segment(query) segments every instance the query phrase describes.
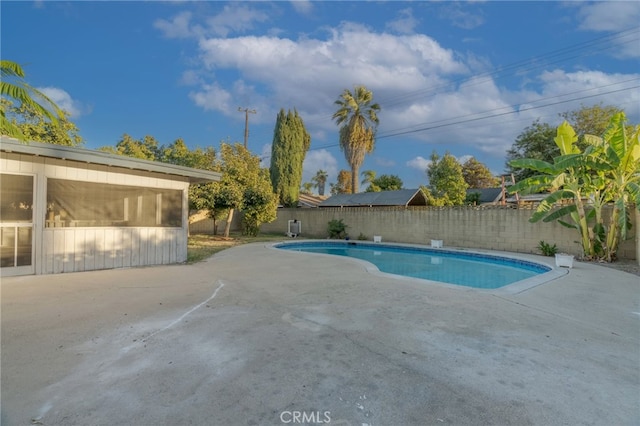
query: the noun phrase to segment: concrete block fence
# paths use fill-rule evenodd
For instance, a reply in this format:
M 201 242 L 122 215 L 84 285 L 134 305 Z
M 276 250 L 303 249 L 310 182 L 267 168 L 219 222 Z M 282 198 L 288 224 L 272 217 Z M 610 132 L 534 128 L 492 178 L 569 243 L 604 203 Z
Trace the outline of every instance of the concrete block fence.
M 539 253 L 537 246 L 541 240 L 551 244 L 556 244 L 561 252 L 573 254 L 580 257 L 582 253 L 577 232 L 558 223 L 528 222 L 533 210 L 526 208 L 514 208 L 498 206 L 479 207 L 465 206 L 453 208 L 415 207 L 389 208 L 364 207 L 350 208 L 279 209 L 276 221 L 261 226 L 261 232 L 286 234 L 288 221 L 296 219 L 302 223 L 302 237 L 317 238 L 326 238 L 328 222 L 334 219 L 341 219 L 347 226 L 347 231 L 351 239 L 356 239 L 362 234 L 372 241 L 374 235 L 381 236 L 383 242 L 400 242 L 404 243 L 429 244 L 431 239 L 443 240 L 445 246 L 498 250 L 525 253 Z M 637 252 L 640 246 L 639 217 L 637 212 L 632 218 L 633 226 L 632 231 L 621 245 L 618 254 L 620 259 L 638 259 Z

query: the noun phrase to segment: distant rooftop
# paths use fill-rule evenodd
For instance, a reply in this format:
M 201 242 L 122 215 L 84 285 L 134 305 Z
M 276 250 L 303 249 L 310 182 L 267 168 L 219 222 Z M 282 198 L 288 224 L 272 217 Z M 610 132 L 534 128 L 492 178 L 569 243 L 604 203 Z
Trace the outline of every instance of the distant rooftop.
M 318 207 L 351 207 L 396 206 L 427 206 L 426 198 L 420 189 L 401 189 L 403 190 L 372 192 L 366 192 L 354 194 L 337 194 L 320 203 Z
M 479 204 L 486 204 L 490 203 L 492 204 L 496 204 L 500 202 L 502 197 L 502 189 L 500 186 L 495 188 L 470 188 L 466 190 L 467 195 L 474 193 L 480 193 Z
M 320 203 L 328 198 L 327 196 L 323 196 L 307 194 L 299 193 L 298 207 L 309 208 L 313 208 L 317 207 Z

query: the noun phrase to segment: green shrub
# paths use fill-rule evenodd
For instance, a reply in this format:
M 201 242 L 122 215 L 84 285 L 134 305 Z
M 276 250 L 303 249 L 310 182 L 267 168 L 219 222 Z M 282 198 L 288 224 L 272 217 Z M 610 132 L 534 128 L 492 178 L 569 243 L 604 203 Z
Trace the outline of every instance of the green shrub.
M 368 240 L 368 237 L 362 233 L 361 232 L 357 238 L 357 240 L 361 240 L 363 241 Z
M 538 247 L 538 248 L 542 253 L 543 255 L 548 256 L 554 256 L 558 251 L 556 244 L 551 245 L 547 243 L 544 241 L 540 241 Z
M 347 226 L 343 223 L 342 219 L 336 220 L 338 219 L 334 219 L 328 222 L 328 230 L 329 238 L 343 239 L 346 235 L 346 230 Z

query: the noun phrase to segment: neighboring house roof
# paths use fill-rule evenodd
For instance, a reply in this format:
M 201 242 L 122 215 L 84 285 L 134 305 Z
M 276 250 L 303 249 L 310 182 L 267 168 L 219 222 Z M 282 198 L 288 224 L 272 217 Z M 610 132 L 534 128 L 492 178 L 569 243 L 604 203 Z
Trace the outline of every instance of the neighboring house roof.
M 0 136 L 0 151 L 11 152 L 87 163 L 166 174 L 184 177 L 188 178 L 191 184 L 219 181 L 221 177 L 221 173 L 158 162 L 145 160 L 98 151 L 81 148 L 35 142 L 21 142 L 16 139 Z
M 520 195 L 517 200 L 515 196 L 508 196 L 505 202 L 510 203 L 536 203 L 540 202 L 546 198 L 550 193 L 536 193 L 538 194 Z
M 427 204 L 425 196 L 420 189 L 403 189 L 403 190 L 372 192 L 366 192 L 354 194 L 337 194 L 320 203 L 318 207 L 333 207 L 386 206 L 426 206 Z
M 479 204 L 496 203 L 501 202 L 502 190 L 501 186 L 496 188 L 471 188 L 466 191 L 467 195 L 474 193 L 479 193 L 480 195 Z
M 307 194 L 299 193 L 298 207 L 305 208 L 313 208 L 318 207 L 320 203 L 328 198 L 325 196 L 318 196 Z

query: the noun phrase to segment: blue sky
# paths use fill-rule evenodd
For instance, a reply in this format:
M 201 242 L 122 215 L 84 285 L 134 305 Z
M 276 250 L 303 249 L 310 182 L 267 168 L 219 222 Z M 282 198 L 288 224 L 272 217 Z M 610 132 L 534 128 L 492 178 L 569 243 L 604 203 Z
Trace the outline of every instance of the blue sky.
M 560 123 L 559 113 L 599 103 L 623 107 L 632 123 L 640 124 L 640 2 L 312 2 L 306 1 L 282 2 L 107 2 L 1 2 L 1 58 L 18 62 L 26 69 L 28 82 L 44 91 L 71 113 L 89 149 L 114 144 L 126 133 L 138 139 L 151 134 L 163 145 L 182 137 L 190 147 L 219 146 L 220 141 L 243 142 L 245 116 L 238 108 L 257 110 L 249 116 L 249 149 L 262 157 L 267 166 L 276 115 L 281 108 L 298 110 L 313 138 L 305 163 L 303 181 L 308 181 L 320 168 L 329 172 L 329 181 L 334 183 L 338 170 L 349 168 L 337 145 L 337 127 L 331 119 L 335 101 L 343 90 L 364 83 L 382 108 L 376 148 L 360 169 L 401 176 L 407 188 L 427 183 L 425 169 L 432 151 L 449 152 L 462 161 L 473 155 L 497 174 L 504 172 L 505 154 L 519 133 L 538 118 L 555 126 Z

